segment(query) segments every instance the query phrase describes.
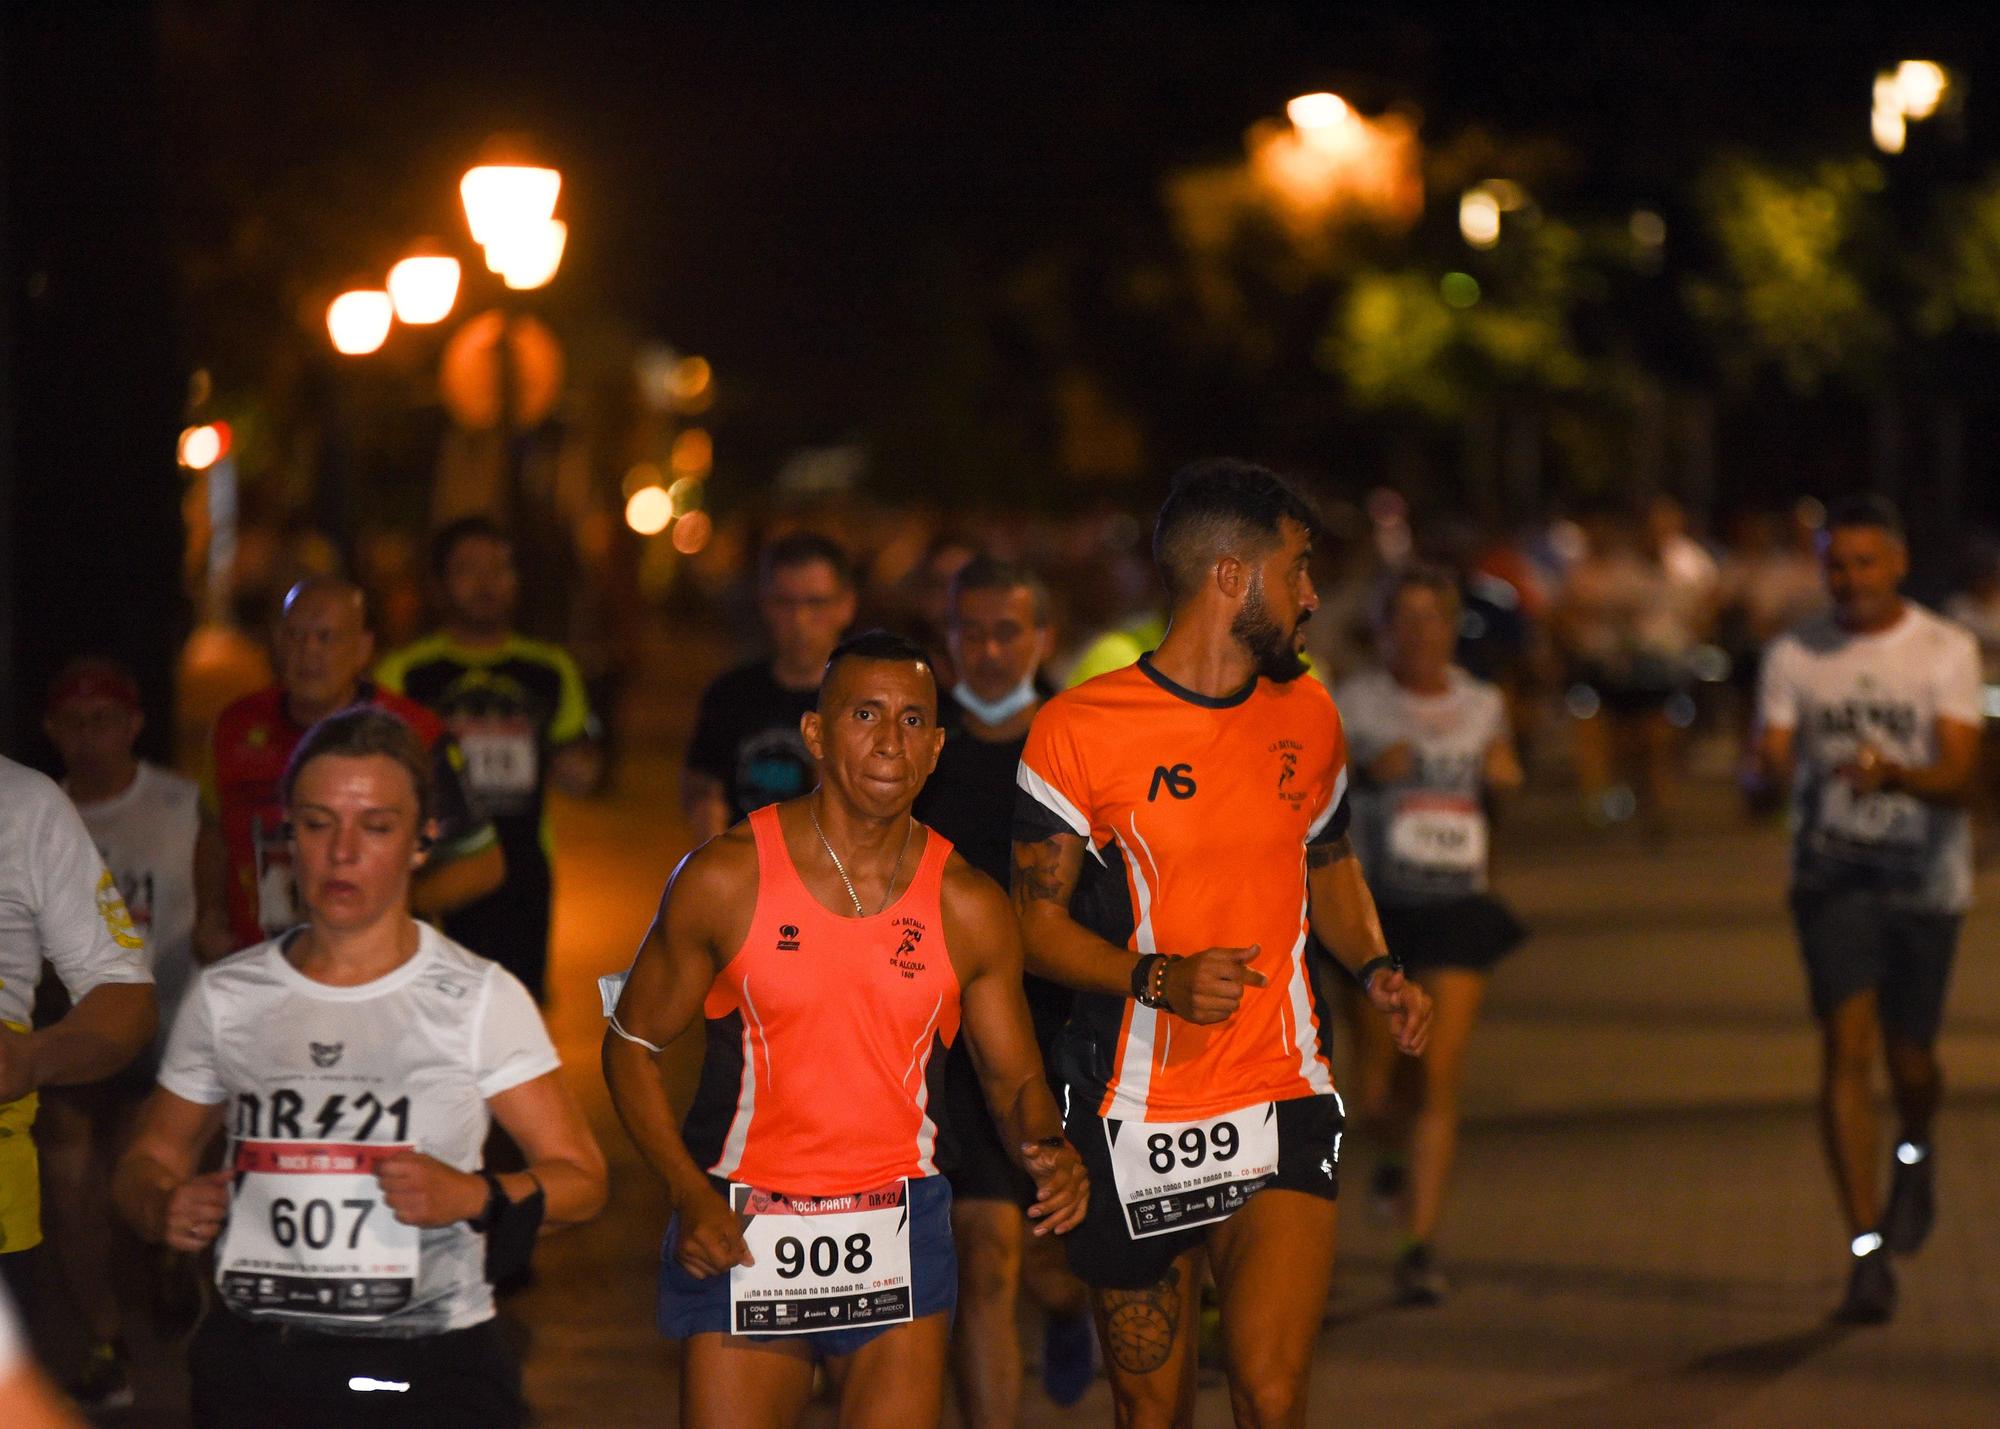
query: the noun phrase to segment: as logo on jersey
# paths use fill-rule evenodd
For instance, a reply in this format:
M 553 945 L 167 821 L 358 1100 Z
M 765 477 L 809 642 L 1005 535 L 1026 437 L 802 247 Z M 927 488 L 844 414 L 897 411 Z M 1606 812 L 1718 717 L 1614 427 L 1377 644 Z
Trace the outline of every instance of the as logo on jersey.
M 1197 788 L 1190 763 L 1178 763 L 1171 766 L 1159 766 L 1155 769 L 1147 797 L 1149 803 L 1156 801 L 1163 788 L 1172 799 L 1187 800 L 1195 795 Z

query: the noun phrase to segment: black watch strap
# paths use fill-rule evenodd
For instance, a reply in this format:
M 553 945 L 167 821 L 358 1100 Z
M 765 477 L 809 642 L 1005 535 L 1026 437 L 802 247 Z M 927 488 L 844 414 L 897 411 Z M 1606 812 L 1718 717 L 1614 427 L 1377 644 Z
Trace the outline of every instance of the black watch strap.
M 1398 957 L 1391 953 L 1378 956 L 1369 960 L 1356 970 L 1354 974 L 1363 991 L 1367 991 L 1374 975 L 1382 970 L 1402 974 L 1405 968 Z
M 478 1173 L 486 1183 L 489 1191 L 487 1202 L 477 1218 L 468 1222 L 471 1229 L 482 1233 L 490 1229 L 509 1201 L 497 1175 L 491 1171 L 482 1168 Z

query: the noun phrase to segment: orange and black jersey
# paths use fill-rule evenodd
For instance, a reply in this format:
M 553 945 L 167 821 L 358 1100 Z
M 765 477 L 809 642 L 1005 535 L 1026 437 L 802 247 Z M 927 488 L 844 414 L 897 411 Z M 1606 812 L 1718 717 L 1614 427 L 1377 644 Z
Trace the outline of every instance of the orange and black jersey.
M 1339 715 L 1325 687 L 1309 677 L 1282 684 L 1259 678 L 1228 698 L 1206 698 L 1176 684 L 1145 659 L 1056 696 L 1034 720 L 1019 770 L 1015 838 L 1027 842 L 1067 832 L 1086 838 L 1090 851 L 1069 911 L 1089 930 L 1133 951 L 1189 955 L 1212 947 L 1256 945 L 1266 987 L 1247 987 L 1237 1011 L 1224 1022 L 1204 1027 L 1122 997 L 1083 993 L 1059 1047 L 1057 1063 L 1075 1095 L 1095 1101 L 1099 1114 L 1126 1120 L 1173 1121 L 1210 1117 L 1255 1103 L 1334 1092 L 1322 1031 L 1327 1024 L 1307 973 L 1306 847 L 1340 837 L 1348 823 L 1346 749 Z

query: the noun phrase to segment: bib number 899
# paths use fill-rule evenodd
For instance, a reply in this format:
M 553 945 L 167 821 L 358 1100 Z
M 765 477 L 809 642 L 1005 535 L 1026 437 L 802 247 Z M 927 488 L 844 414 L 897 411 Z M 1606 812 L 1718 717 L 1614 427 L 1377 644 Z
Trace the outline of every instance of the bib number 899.
M 809 1247 L 797 1237 L 783 1236 L 776 1243 L 779 1276 L 787 1279 L 798 1278 L 809 1265 L 815 1277 L 827 1278 L 843 1267 L 849 1275 L 865 1274 L 874 1264 L 870 1235 L 858 1232 L 846 1237 L 844 1258 L 841 1246 L 831 1237 L 822 1236 L 812 1240 Z
M 1240 1145 L 1237 1130 L 1231 1122 L 1220 1121 L 1206 1131 L 1200 1126 L 1185 1127 L 1178 1136 L 1178 1160 L 1185 1169 L 1196 1169 L 1212 1156 L 1218 1162 L 1228 1161 L 1236 1155 Z M 1147 1141 L 1148 1161 L 1153 1172 L 1163 1175 L 1173 1170 L 1176 1160 L 1176 1139 L 1167 1132 L 1150 1134 Z
M 272 1237 L 280 1247 L 290 1248 L 302 1238 L 309 1249 L 325 1250 L 332 1244 L 337 1232 L 335 1203 L 322 1199 L 310 1200 L 301 1208 L 289 1198 L 280 1197 L 272 1201 L 270 1208 L 270 1227 Z M 347 1249 L 357 1249 L 362 1228 L 375 1206 L 375 1201 L 364 1199 L 349 1199 L 339 1202 L 340 1209 L 356 1213 L 347 1235 Z

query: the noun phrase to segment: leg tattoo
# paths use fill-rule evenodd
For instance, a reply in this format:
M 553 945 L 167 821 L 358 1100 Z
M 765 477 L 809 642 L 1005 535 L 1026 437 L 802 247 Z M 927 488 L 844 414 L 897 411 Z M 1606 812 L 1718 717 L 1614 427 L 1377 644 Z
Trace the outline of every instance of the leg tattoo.
M 1171 1266 L 1157 1285 L 1137 1291 L 1111 1290 L 1101 1291 L 1101 1307 L 1106 1327 L 1106 1338 L 1113 1359 L 1120 1370 L 1132 1374 L 1150 1374 L 1164 1365 L 1172 1353 L 1182 1313 L 1181 1270 Z

